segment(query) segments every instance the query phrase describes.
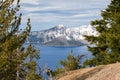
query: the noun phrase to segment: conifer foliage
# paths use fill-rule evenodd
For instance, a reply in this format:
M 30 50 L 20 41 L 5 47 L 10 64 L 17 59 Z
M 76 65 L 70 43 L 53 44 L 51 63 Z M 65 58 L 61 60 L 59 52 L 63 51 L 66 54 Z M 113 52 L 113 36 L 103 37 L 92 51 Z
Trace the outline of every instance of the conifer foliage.
M 59 61 L 60 65 L 62 65 L 62 69 L 61 67 L 56 67 L 56 70 L 55 71 L 51 71 L 52 77 L 56 80 L 58 79 L 56 78 L 58 78 L 63 75 L 64 75 L 66 71 L 76 70 L 82 68 L 83 67 L 82 63 L 82 59 L 86 57 L 86 55 L 82 54 L 75 56 L 73 54 L 71 50 L 71 53 L 68 55 L 66 59 L 62 60 Z
M 41 79 L 40 75 L 36 73 L 36 69 L 37 63 L 35 61 L 36 58 L 38 58 L 38 51 L 31 46 L 33 45 L 29 45 L 28 48 L 26 48 L 24 49 L 23 45 L 26 39 L 30 32 L 31 28 L 30 24 L 30 20 L 29 18 L 27 24 L 26 29 L 20 31 L 21 17 L 22 15 L 21 12 L 18 16 L 18 12 L 20 7 L 20 0 L 6 0 L 0 0 L 0 79 L 3 80 L 37 80 L 41 80 Z M 17 1 L 15 5 L 12 4 L 16 2 L 14 1 Z
M 70 53 L 65 60 L 61 60 L 60 63 L 63 67 L 64 71 L 67 71 L 79 69 L 82 67 L 80 66 L 82 58 L 86 56 L 84 55 L 79 55 L 75 57 L 75 55 L 74 57 L 72 53 Z
M 85 64 L 90 66 L 94 66 L 98 65 L 103 64 L 115 63 L 116 61 L 120 61 L 120 0 L 111 0 L 111 2 L 106 9 L 101 12 L 102 19 L 93 21 L 91 23 L 95 28 L 96 26 L 96 30 L 99 32 L 99 36 L 85 36 L 88 41 L 93 45 L 89 46 L 88 47 L 89 51 L 91 51 L 93 55 L 93 58 L 89 60 L 86 61 Z

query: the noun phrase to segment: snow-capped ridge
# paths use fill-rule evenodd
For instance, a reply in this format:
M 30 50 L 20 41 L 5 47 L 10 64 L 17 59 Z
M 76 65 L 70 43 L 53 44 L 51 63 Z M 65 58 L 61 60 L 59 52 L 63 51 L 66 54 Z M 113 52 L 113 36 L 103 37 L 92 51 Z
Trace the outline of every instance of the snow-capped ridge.
M 56 25 L 56 26 L 51 28 L 47 30 L 43 30 L 47 32 L 50 31 L 48 32 L 53 31 L 62 31 L 66 29 L 66 28 L 68 28 L 63 25 Z
M 58 43 L 54 40 L 56 40 L 60 41 L 62 39 L 59 39 L 65 37 L 63 38 L 67 40 L 65 41 L 69 41 L 67 43 L 67 46 L 69 42 L 69 44 L 73 43 L 72 44 L 76 42 L 77 40 L 77 44 L 79 42 L 84 43 L 85 41 L 84 35 L 89 35 L 98 36 L 99 35 L 95 28 L 96 27 L 94 27 L 90 25 L 86 26 L 88 25 L 82 25 L 84 26 L 70 28 L 66 27 L 63 25 L 58 25 L 50 29 L 42 31 L 38 31 L 37 35 L 36 33 L 36 39 L 38 43 L 38 41 L 41 42 L 43 44 L 51 42 L 53 42 L 51 41 Z M 51 44 L 53 43 L 49 43 Z
M 60 28 L 65 28 L 65 26 L 61 24 L 60 24 L 56 26 L 57 28 L 62 29 Z

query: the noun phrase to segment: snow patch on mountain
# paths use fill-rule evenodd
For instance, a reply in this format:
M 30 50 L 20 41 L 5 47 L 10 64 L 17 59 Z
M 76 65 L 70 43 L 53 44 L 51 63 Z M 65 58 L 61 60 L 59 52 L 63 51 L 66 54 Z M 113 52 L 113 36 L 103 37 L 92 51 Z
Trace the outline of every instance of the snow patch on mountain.
M 34 40 L 38 40 L 36 41 L 39 42 L 43 44 L 45 44 L 59 39 L 60 42 L 60 38 L 63 38 L 63 36 L 65 40 L 70 42 L 71 40 L 72 42 L 75 41 L 79 42 L 84 43 L 85 41 L 84 35 L 89 35 L 98 36 L 99 34 L 96 30 L 94 26 L 88 25 L 89 26 L 84 25 L 79 27 L 72 28 L 68 28 L 63 25 L 59 24 L 61 25 L 58 25 L 54 27 L 47 30 L 39 31 L 37 31 L 31 32 L 29 39 L 30 40 L 34 37 L 35 38 L 36 36 L 36 39 L 32 40 L 34 43 Z M 69 44 L 67 41 L 67 46 Z

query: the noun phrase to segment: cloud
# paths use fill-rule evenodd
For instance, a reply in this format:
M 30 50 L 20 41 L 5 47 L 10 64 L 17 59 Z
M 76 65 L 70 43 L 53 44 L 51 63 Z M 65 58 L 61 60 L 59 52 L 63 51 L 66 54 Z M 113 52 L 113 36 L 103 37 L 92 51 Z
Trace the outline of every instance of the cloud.
M 110 2 L 110 0 L 21 0 L 21 11 L 23 14 L 23 22 L 25 22 L 25 21 L 29 16 L 31 19 L 31 24 L 35 25 L 37 24 L 36 28 L 37 27 L 38 29 L 40 25 L 44 26 L 49 28 L 50 25 L 55 26 L 57 24 L 62 24 L 68 26 L 66 25 L 71 26 L 76 26 L 80 25 L 89 24 L 91 20 L 98 19 L 100 18 L 100 11 L 106 8 L 107 6 Z
M 30 4 L 35 5 L 39 5 L 39 0 L 20 0 L 21 2 L 21 4 Z
M 60 8 L 58 7 L 40 7 L 42 8 L 38 7 L 23 7 L 23 11 L 32 12 L 43 11 L 47 11 L 52 10 L 50 11 L 54 10 L 58 10 Z

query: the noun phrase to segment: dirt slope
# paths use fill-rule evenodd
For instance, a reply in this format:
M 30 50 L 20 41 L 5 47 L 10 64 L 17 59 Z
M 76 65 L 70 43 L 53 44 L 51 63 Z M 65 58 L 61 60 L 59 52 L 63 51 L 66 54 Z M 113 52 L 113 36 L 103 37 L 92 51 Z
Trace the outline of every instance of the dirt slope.
M 64 76 L 57 80 L 120 80 L 120 63 L 114 63 L 116 64 L 103 65 L 96 67 L 89 68 L 83 69 L 72 71 L 66 73 L 66 76 Z

